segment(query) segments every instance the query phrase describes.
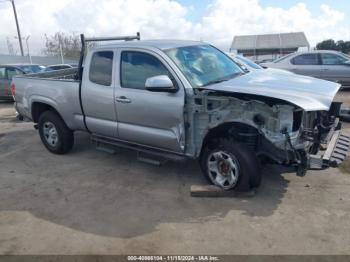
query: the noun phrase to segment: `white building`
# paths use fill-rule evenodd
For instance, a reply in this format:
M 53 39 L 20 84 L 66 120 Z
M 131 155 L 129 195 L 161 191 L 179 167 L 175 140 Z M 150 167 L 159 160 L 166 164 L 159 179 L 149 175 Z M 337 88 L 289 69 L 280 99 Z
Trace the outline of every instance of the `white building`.
M 279 57 L 299 50 L 300 48 L 305 49 L 309 49 L 310 47 L 308 40 L 303 32 L 296 32 L 294 33 L 266 34 L 260 35 L 243 35 L 235 36 L 231 45 L 230 52 L 236 52 L 252 59 L 253 60 L 275 59 Z

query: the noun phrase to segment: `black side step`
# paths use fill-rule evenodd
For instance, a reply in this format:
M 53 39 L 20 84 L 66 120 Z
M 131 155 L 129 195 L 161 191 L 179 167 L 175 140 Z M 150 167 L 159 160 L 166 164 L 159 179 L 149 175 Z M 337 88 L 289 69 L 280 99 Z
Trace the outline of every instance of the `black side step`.
M 163 159 L 181 162 L 183 162 L 189 159 L 189 157 L 188 156 L 175 153 L 151 148 L 147 148 L 143 146 L 122 141 L 115 139 L 103 137 L 95 135 L 92 135 L 91 138 L 92 141 L 97 143 L 98 144 L 104 144 L 116 147 L 129 149 L 137 151 L 139 156 L 141 152 L 142 153 L 155 157 L 159 159 Z

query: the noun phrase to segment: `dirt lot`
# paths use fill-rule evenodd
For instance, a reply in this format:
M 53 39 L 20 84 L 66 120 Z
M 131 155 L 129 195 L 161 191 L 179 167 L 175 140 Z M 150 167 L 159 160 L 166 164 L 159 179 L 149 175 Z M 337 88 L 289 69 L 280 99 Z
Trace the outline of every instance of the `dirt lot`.
M 0 254 L 9 254 L 182 254 L 350 254 L 350 174 L 346 173 L 347 168 L 321 171 L 310 171 L 305 178 L 298 177 L 290 170 L 270 165 L 263 170 L 263 182 L 254 198 L 190 198 L 190 185 L 206 183 L 200 173 L 197 163 L 192 162 L 182 165 L 171 163 L 158 167 L 136 161 L 135 153 L 126 151 L 113 155 L 95 150 L 86 134 L 77 133 L 74 149 L 70 154 L 62 156 L 50 154 L 41 143 L 38 135 L 30 123 L 15 121 L 12 104 L 0 103 Z M 350 102 L 350 92 L 339 96 L 343 101 Z

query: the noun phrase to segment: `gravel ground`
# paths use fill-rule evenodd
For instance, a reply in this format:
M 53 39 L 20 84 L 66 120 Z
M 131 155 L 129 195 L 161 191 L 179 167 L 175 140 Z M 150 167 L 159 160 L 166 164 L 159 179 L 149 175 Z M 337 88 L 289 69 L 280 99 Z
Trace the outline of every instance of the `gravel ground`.
M 85 133 L 75 133 L 76 144 L 70 154 L 59 156 L 51 154 L 44 148 L 32 123 L 15 121 L 13 105 L 0 102 L 0 254 L 205 254 L 350 254 L 350 177 L 346 163 L 342 169 L 330 169 L 322 171 L 310 171 L 304 178 L 296 177 L 293 171 L 273 165 L 266 166 L 263 171 L 263 182 L 256 195 L 249 198 L 192 198 L 189 191 L 192 184 L 206 184 L 195 161 L 181 165 L 170 162 L 160 167 L 138 162 L 133 152 L 123 150 L 114 156 L 96 150 Z M 344 92 L 338 98 L 350 105 L 350 93 Z

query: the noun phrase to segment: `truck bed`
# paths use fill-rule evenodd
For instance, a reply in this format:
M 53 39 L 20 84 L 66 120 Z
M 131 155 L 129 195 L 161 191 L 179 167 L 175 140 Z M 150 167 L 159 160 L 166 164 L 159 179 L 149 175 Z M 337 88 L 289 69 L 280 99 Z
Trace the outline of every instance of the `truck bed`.
M 16 93 L 16 101 L 15 101 L 17 110 L 20 114 L 30 119 L 33 119 L 33 105 L 40 103 L 43 103 L 49 105 L 57 111 L 64 120 L 68 127 L 74 130 L 85 130 L 79 96 L 79 82 L 76 77 L 78 71 L 77 67 L 72 69 L 67 69 L 41 73 L 24 75 L 14 77 L 13 81 L 15 85 Z

